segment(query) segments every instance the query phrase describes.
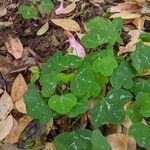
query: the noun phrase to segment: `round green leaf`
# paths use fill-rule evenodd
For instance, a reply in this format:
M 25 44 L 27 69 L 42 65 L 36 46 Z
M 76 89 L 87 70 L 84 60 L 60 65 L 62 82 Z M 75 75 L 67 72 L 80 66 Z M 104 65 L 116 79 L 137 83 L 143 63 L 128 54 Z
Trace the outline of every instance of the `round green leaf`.
M 22 15 L 24 19 L 30 19 L 36 17 L 38 14 L 38 10 L 37 12 L 36 8 L 27 6 L 25 5 L 20 5 L 19 8 L 19 10 L 18 10 L 21 15 Z
M 139 145 L 142 147 L 144 147 L 149 148 L 150 146 L 150 127 L 145 125 L 141 123 L 135 123 L 137 124 L 133 124 L 129 129 L 129 134 L 134 137 L 136 141 L 138 144 Z
M 65 114 L 69 112 L 77 103 L 77 98 L 72 94 L 68 93 L 68 94 L 60 96 L 56 95 L 55 95 L 51 97 L 50 98 L 48 102 L 49 107 L 57 112 L 61 114 Z
M 41 0 L 41 4 L 43 12 L 48 13 L 49 13 L 53 10 L 54 6 L 54 5 L 52 1 L 53 0 Z

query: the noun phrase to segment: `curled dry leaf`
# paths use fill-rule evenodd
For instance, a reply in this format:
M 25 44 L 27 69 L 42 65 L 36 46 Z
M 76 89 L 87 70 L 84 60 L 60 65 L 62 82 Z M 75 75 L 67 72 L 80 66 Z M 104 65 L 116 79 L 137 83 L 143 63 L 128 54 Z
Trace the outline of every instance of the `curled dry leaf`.
M 7 10 L 5 6 L 1 6 L 3 7 L 0 7 L 0 17 L 2 17 L 6 15 L 7 14 Z
M 10 132 L 13 126 L 13 118 L 10 114 L 5 120 L 1 121 L 0 122 L 0 141 L 4 139 Z
M 44 150 L 56 150 L 56 148 L 54 144 L 54 143 L 47 142 L 45 145 L 45 146 Z
M 51 19 L 52 22 L 58 26 L 59 26 L 66 30 L 71 31 L 76 31 L 74 32 L 80 31 L 80 27 L 78 23 L 75 21 L 71 19 Z
M 13 107 L 12 99 L 5 90 L 3 94 L 0 98 L 0 121 L 5 119 L 8 115 L 12 109 Z
M 16 58 L 14 59 L 18 59 L 22 57 L 23 51 L 23 46 L 20 40 L 16 37 L 9 34 L 5 37 L 5 45 L 9 53 L 10 53 Z
M 124 12 L 122 13 L 116 13 L 110 16 L 110 18 L 116 18 L 121 17 L 123 19 L 133 19 L 141 17 L 141 15 L 139 14 L 132 13 Z
M 20 73 L 16 78 L 13 84 L 11 91 L 11 96 L 13 100 L 13 102 L 15 102 L 22 99 L 24 94 L 27 90 L 27 85 L 22 75 Z
M 75 11 L 76 5 L 75 3 L 71 3 L 71 4 L 67 6 L 67 7 L 63 9 L 62 14 L 67 14 L 73 11 L 74 9 Z
M 12 25 L 14 23 L 12 22 L 0 22 L 0 27 L 7 27 Z
M 30 118 L 32 117 L 26 116 L 22 118 L 21 119 L 18 123 L 18 125 L 14 127 L 10 134 L 6 137 L 5 142 L 12 144 L 17 143 L 19 139 L 19 137 L 25 128 L 29 123 L 32 119 Z
M 117 4 L 119 5 L 113 6 L 110 8 L 110 12 L 125 12 L 130 13 L 128 12 L 132 13 L 130 12 L 134 13 L 132 12 L 137 12 L 139 8 L 138 4 L 134 2 L 126 2 L 122 3 Z
M 128 142 L 128 136 L 124 134 L 119 134 L 115 133 L 115 134 L 108 135 L 107 138 L 108 141 L 110 145 L 112 150 L 127 150 Z
M 49 28 L 49 23 L 47 22 L 38 30 L 37 35 L 39 36 L 44 34 Z

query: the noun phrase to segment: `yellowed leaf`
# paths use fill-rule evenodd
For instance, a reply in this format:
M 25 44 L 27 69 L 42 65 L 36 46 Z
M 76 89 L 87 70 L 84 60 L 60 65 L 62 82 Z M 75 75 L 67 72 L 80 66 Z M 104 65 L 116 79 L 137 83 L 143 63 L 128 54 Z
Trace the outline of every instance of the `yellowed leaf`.
M 6 138 L 5 140 L 6 142 L 11 144 L 16 143 L 17 143 L 20 135 L 28 124 L 30 124 L 28 123 L 32 120 L 31 117 L 27 116 L 26 116 L 22 118 L 21 119 L 18 123 L 18 124 L 11 132 Z
M 0 98 L 0 121 L 5 119 L 8 115 L 12 109 L 13 107 L 12 99 L 5 90 L 3 94 Z
M 73 11 L 74 9 L 75 11 L 76 5 L 74 1 L 73 3 L 72 3 L 66 7 L 65 7 L 61 13 L 62 14 L 67 14 Z
M 9 34 L 5 37 L 5 45 L 9 53 L 10 53 L 16 58 L 14 59 L 18 59 L 22 57 L 23 51 L 23 46 L 20 40 L 16 37 Z
M 47 142 L 45 145 L 45 146 L 44 150 L 56 150 L 56 148 L 54 144 L 54 143 Z
M 80 27 L 78 23 L 75 21 L 71 19 L 51 19 L 52 22 L 58 26 L 59 26 L 66 30 L 71 31 L 76 31 L 74 32 L 80 31 Z
M 140 14 L 130 13 L 125 12 L 121 13 L 116 13 L 110 16 L 110 18 L 114 18 L 121 17 L 123 19 L 133 19 L 141 17 L 141 15 Z
M 23 100 L 23 98 L 21 98 L 21 99 L 15 102 L 15 107 L 19 112 L 24 113 L 26 114 L 27 112 L 26 113 L 26 108 L 25 104 Z
M 13 118 L 10 114 L 5 120 L 1 121 L 0 122 L 0 140 L 3 140 L 10 132 L 13 126 Z
M 49 28 L 49 23 L 47 22 L 38 30 L 37 35 L 39 36 L 44 34 Z
M 119 134 L 115 133 L 115 134 L 108 135 L 107 138 L 108 141 L 111 147 L 111 150 L 127 150 L 128 142 L 128 136 L 124 134 Z
M 27 85 L 22 75 L 20 73 L 16 78 L 13 84 L 11 91 L 11 96 L 13 100 L 13 102 L 15 102 L 22 99 L 24 94 L 27 90 Z
M 7 10 L 5 6 L 1 6 L 3 7 L 0 7 L 0 17 L 2 17 L 6 15 L 7 14 Z

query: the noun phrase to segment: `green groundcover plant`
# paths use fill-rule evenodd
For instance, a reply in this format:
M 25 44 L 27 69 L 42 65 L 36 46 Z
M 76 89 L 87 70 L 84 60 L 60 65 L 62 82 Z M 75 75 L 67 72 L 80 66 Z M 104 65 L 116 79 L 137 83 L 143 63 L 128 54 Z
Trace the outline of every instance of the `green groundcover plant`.
M 64 132 L 58 135 L 53 141 L 57 150 L 69 150 L 109 150 L 110 146 L 107 141 L 98 128 L 106 124 L 121 124 L 127 114 L 133 123 L 129 129 L 129 135 L 133 136 L 140 147 L 150 147 L 150 129 L 148 119 L 150 116 L 150 79 L 146 76 L 141 76 L 143 71 L 150 69 L 150 56 L 149 47 L 143 44 L 142 39 L 136 46 L 136 50 L 125 57 L 117 55 L 113 47 L 116 43 L 122 44 L 123 42 L 120 36 L 123 24 L 121 19 L 117 18 L 112 21 L 110 21 L 100 17 L 94 17 L 87 22 L 87 26 L 89 30 L 81 40 L 84 47 L 92 49 L 83 60 L 77 56 L 68 54 L 64 55 L 60 52 L 56 52 L 44 65 L 40 71 L 38 67 L 30 67 L 31 75 L 31 83 L 28 84 L 28 90 L 24 96 L 24 100 L 26 105 L 27 113 L 35 119 L 37 119 L 43 123 L 46 123 L 52 119 L 64 115 L 70 118 L 74 118 L 88 111 L 88 102 L 92 97 L 97 101 L 92 111 L 91 120 L 93 131 L 86 129 L 81 129 L 77 131 Z M 131 100 L 134 102 L 125 110 L 123 106 Z M 105 94 L 103 91 L 102 87 L 109 87 Z M 148 123 L 143 124 L 143 120 Z

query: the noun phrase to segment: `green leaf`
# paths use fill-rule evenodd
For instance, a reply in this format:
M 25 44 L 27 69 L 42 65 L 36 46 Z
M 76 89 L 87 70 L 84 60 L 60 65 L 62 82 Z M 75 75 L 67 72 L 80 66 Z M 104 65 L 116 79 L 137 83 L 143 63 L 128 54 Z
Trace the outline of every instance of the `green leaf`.
M 80 97 L 84 95 L 89 93 L 91 96 L 95 97 L 99 94 L 100 90 L 100 87 L 96 81 L 93 73 L 92 68 L 90 64 L 85 62 L 75 73 L 75 79 L 71 81 L 71 92 L 78 97 Z
M 141 145 L 139 146 L 144 147 L 149 148 L 150 146 L 150 127 L 145 125 L 141 123 L 136 123 L 132 125 L 129 129 L 129 134 L 134 137 L 138 145 Z
M 140 79 L 142 78 L 138 78 L 134 80 L 134 84 L 132 88 L 129 90 L 132 91 L 136 96 L 138 92 L 146 92 L 146 93 L 150 92 L 150 80 Z
M 108 43 L 112 45 L 114 45 L 118 38 L 118 32 L 117 28 L 119 24 L 118 22 L 117 26 L 115 23 L 110 22 L 110 21 L 98 16 L 96 17 L 95 17 L 91 19 L 86 23 L 87 27 L 90 31 L 86 33 L 84 37 L 81 40 L 82 44 L 87 48 L 95 48 L 99 45 L 106 43 Z M 120 31 L 120 28 L 119 29 Z
M 122 87 L 126 89 L 130 89 L 133 85 L 133 83 L 132 79 L 134 76 L 133 72 L 130 67 L 128 63 L 129 62 L 123 61 L 122 61 L 119 66 L 115 69 L 111 77 L 110 76 L 110 81 L 113 88 L 116 89 L 120 89 Z
M 145 32 L 141 34 L 140 37 L 143 42 L 150 42 L 150 33 Z
M 74 73 L 68 74 L 62 73 L 58 73 L 58 80 L 64 82 L 64 83 L 68 83 L 69 82 L 75 78 L 75 74 Z
M 95 73 L 95 75 L 94 73 L 96 80 L 100 85 L 104 85 L 108 83 L 109 82 L 108 77 L 107 77 L 100 73 Z
M 144 116 L 145 117 L 150 117 L 150 109 L 149 111 L 150 105 L 150 93 L 147 93 L 139 92 L 136 97 L 136 101 L 127 108 L 127 113 L 130 118 L 132 121 L 133 122 L 141 122 Z
M 40 69 L 36 66 L 31 66 L 29 69 L 30 72 L 31 70 L 31 82 L 35 83 L 39 78 L 40 76 Z
M 110 90 L 107 95 L 103 100 L 97 102 L 93 109 L 91 118 L 92 124 L 96 127 L 97 127 L 103 124 L 108 123 L 117 124 L 122 122 L 125 116 L 125 109 L 124 111 L 123 107 L 132 97 L 131 93 L 128 92 L 128 91 L 121 89 L 117 89 L 119 90 Z
M 104 49 L 101 53 L 101 56 L 96 59 L 93 63 L 92 67 L 94 71 L 94 72 L 98 73 L 99 72 L 105 76 L 110 76 L 113 72 L 113 71 L 117 66 L 118 65 L 117 61 L 114 57 L 113 53 L 111 49 L 107 49 L 105 51 Z
M 24 19 L 30 19 L 36 17 L 38 14 L 38 10 L 37 12 L 36 8 L 27 6 L 25 5 L 20 5 L 18 10 L 20 14 L 21 14 Z
M 77 105 L 75 105 L 72 109 L 67 115 L 68 116 L 71 118 L 73 118 L 81 114 L 82 114 L 87 111 L 88 107 L 88 96 L 86 95 L 80 98 L 78 98 Z
M 68 94 L 62 95 L 61 96 L 55 95 L 51 97 L 50 98 L 48 102 L 49 107 L 57 112 L 61 114 L 67 114 L 77 103 L 77 99 L 73 94 L 69 93 Z
M 93 145 L 94 150 L 111 150 L 110 144 L 109 146 L 107 139 L 102 135 L 102 133 L 98 130 L 100 129 L 97 129 L 93 131 L 91 136 L 91 140 Z
M 136 50 L 131 53 L 132 63 L 132 64 L 137 71 L 138 72 L 143 72 L 145 70 L 150 69 L 150 59 L 149 46 L 142 45 L 144 44 L 140 42 L 140 44 L 139 42 L 136 46 Z
M 38 120 L 44 123 L 47 123 L 49 121 L 55 116 L 56 116 L 56 112 L 55 114 L 48 106 L 43 99 L 41 95 L 37 92 L 33 83 L 30 83 L 28 86 L 28 90 L 25 94 L 24 96 L 24 100 L 26 107 L 27 112 L 31 117 L 35 119 L 40 119 Z
M 50 73 L 48 74 L 43 75 L 40 81 L 40 83 L 42 87 L 42 91 L 41 91 L 43 96 L 45 97 L 49 97 L 53 95 L 55 91 L 55 89 L 58 83 L 58 79 L 57 74 L 55 71 L 50 71 L 52 72 L 48 72 Z
M 41 3 L 42 9 L 45 13 L 49 13 L 53 10 L 54 6 L 53 2 L 51 1 L 53 0 L 41 0 Z
M 54 139 L 54 143 L 56 147 L 57 150 L 62 150 L 63 147 L 63 150 L 92 150 L 91 135 L 92 132 L 90 130 L 84 129 L 80 129 L 79 131 L 67 132 L 62 133 L 59 135 Z

